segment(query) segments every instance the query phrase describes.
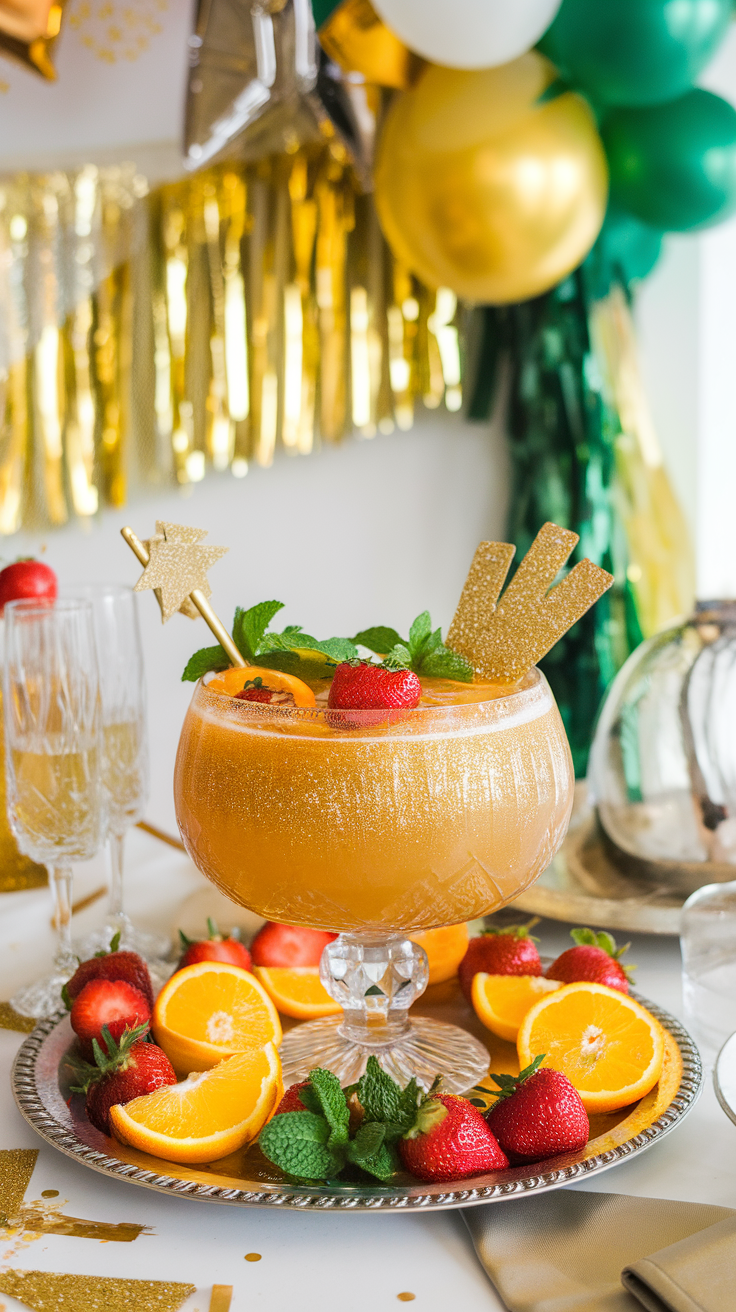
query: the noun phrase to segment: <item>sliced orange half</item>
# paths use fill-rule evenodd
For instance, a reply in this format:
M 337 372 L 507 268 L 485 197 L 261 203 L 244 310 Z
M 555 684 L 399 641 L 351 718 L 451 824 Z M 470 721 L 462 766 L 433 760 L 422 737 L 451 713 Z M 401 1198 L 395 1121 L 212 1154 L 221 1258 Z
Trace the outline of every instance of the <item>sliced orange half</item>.
M 320 980 L 318 967 L 285 968 L 281 967 L 254 967 L 255 974 L 266 990 L 279 1012 L 292 1018 L 306 1020 L 340 1014 L 342 1007 L 330 997 Z
M 159 994 L 155 1004 L 152 1025 L 155 1040 L 165 1051 L 178 1075 L 207 1070 L 238 1052 L 261 1047 L 267 1042 L 280 1043 L 282 1035 L 278 1014 L 266 990 L 253 974 L 237 966 L 221 962 L 203 961 L 175 972 Z
M 587 1111 L 594 1112 L 612 1111 L 637 1101 L 653 1088 L 661 1074 L 665 1049 L 665 1035 L 657 1020 L 635 1000 L 619 991 L 598 984 L 581 982 L 568 985 L 541 998 L 529 1011 L 522 1022 L 516 1042 L 521 1068 L 528 1066 L 536 1055 L 546 1053 L 543 1064 L 563 1072 L 577 1090 Z
M 419 935 L 412 935 L 412 940 L 424 948 L 427 954 L 429 967 L 429 984 L 441 983 L 454 977 L 457 973 L 458 967 L 467 950 L 469 937 L 466 923 L 429 930 Z
M 211 1162 L 226 1156 L 255 1139 L 275 1108 L 282 1094 L 281 1065 L 275 1046 L 270 1041 L 262 1047 L 243 1052 L 224 1061 L 211 1070 L 193 1074 L 177 1085 L 167 1086 L 111 1109 L 110 1118 L 114 1134 L 121 1141 L 150 1154 L 174 1162 L 191 1164 Z
M 515 1043 L 521 1023 L 529 1010 L 544 994 L 555 991 L 563 986 L 559 981 L 549 980 L 541 976 L 516 976 L 492 974 L 477 972 L 472 981 L 472 1003 L 478 1017 L 487 1028 L 502 1039 Z
M 212 691 L 224 693 L 233 696 L 245 687 L 246 682 L 260 679 L 263 686 L 274 691 L 291 693 L 294 698 L 295 705 L 299 707 L 312 707 L 316 705 L 314 694 L 307 684 L 295 676 L 257 666 L 232 667 L 211 679 L 207 686 Z

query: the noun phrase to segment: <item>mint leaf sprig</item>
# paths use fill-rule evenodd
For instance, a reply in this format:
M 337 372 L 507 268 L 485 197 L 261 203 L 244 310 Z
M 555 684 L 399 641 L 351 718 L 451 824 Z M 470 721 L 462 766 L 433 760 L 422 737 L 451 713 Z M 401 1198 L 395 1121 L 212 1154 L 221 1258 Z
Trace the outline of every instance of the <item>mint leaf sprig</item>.
M 336 637 L 321 641 L 306 633 L 297 625 L 289 625 L 280 633 L 270 631 L 269 626 L 284 604 L 279 601 L 271 600 L 258 603 L 247 609 L 236 607 L 232 629 L 232 637 L 239 651 L 247 663 L 315 679 L 330 677 L 333 670 L 342 660 L 358 659 L 357 646 L 348 639 Z M 219 645 L 198 650 L 189 660 L 182 675 L 182 680 L 195 682 L 210 671 L 220 672 L 230 667 L 231 661 L 222 647 Z
M 328 1180 L 336 1177 L 350 1164 L 383 1181 L 388 1180 L 399 1167 L 395 1143 L 414 1123 L 423 1093 L 413 1078 L 403 1090 L 382 1068 L 372 1055 L 359 1082 L 343 1090 L 333 1073 L 318 1067 L 311 1071 L 308 1085 L 300 1091 L 300 1099 L 307 1110 L 283 1113 L 275 1117 L 262 1129 L 258 1142 L 265 1156 L 288 1175 L 307 1180 Z M 350 1133 L 351 1109 L 356 1103 L 362 1117 L 354 1132 Z
M 474 676 L 473 668 L 465 658 L 443 643 L 441 627 L 433 630 L 429 611 L 424 611 L 412 622 L 408 640 L 402 639 L 396 630 L 383 626 L 379 626 L 361 631 L 352 641 L 383 657 L 383 664 L 394 669 L 407 668 L 425 677 L 443 677 L 464 682 L 471 682 Z

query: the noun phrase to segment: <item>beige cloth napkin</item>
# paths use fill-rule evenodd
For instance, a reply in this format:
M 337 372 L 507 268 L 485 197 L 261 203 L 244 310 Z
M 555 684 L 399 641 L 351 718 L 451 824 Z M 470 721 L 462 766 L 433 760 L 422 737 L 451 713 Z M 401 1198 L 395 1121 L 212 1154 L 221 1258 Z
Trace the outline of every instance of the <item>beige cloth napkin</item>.
M 736 1307 L 736 1211 L 722 1207 L 604 1193 L 560 1190 L 541 1196 L 463 1210 L 479 1259 L 510 1312 L 641 1312 L 643 1306 L 649 1312 L 723 1312 Z

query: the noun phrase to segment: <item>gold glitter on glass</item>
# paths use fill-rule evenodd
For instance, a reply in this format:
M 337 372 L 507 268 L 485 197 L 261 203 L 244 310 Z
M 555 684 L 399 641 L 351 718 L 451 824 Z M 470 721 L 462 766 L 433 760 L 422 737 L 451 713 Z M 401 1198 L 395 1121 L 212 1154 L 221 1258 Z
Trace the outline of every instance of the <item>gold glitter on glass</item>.
M 134 62 L 149 48 L 152 40 L 162 33 L 161 17 L 168 9 L 168 0 L 99 0 L 95 3 L 90 0 L 84 0 L 73 8 L 68 20 L 69 29 L 76 33 L 83 46 L 99 60 L 111 65 L 120 62 Z
M 196 1289 L 196 1285 L 173 1282 L 103 1278 L 74 1274 L 63 1274 L 38 1271 L 9 1270 L 0 1273 L 0 1292 L 17 1299 L 36 1312 L 132 1312 L 176 1312 Z
M 562 636 L 612 584 L 613 577 L 587 559 L 582 560 L 555 588 L 550 587 L 579 540 L 578 535 L 547 522 L 539 532 L 499 602 L 499 593 L 514 552 L 509 544 L 481 543 L 477 551 L 447 638 L 448 644 L 465 656 L 482 677 L 499 682 L 515 682 L 543 657 Z

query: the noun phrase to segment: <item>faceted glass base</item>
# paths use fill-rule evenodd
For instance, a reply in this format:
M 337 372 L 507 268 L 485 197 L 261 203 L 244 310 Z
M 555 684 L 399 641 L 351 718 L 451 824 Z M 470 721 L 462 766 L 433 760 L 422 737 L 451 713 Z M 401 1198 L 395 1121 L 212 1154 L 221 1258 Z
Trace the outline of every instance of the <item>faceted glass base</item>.
M 66 969 L 56 963 L 52 973 L 17 991 L 10 1000 L 10 1005 L 20 1015 L 37 1019 L 52 1017 L 64 1008 L 61 993 L 63 986 L 71 977 L 77 966 L 76 958 L 71 958 Z
M 465 1093 L 488 1073 L 489 1053 L 482 1044 L 461 1028 L 423 1017 L 414 1018 L 395 1042 L 382 1046 L 357 1042 L 345 1034 L 344 1017 L 337 1016 L 300 1025 L 289 1031 L 284 1037 L 281 1047 L 284 1087 L 302 1080 L 317 1066 L 331 1070 L 343 1085 L 357 1081 L 364 1070 L 369 1056 L 375 1055 L 383 1069 L 403 1087 L 412 1076 L 427 1090 L 438 1074 L 442 1076 L 442 1092 Z

